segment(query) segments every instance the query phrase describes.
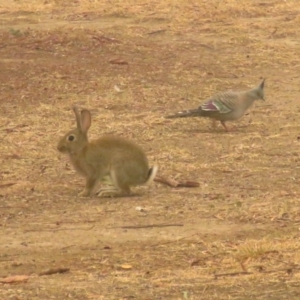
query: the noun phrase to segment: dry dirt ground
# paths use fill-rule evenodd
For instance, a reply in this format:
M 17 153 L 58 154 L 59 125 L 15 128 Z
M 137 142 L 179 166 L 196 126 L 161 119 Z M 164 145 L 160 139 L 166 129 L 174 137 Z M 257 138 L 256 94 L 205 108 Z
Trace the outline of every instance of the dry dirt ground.
M 299 0 L 155 1 L 138 0 L 116 1 L 37 1 L 0 1 L 0 89 L 1 116 L 0 121 L 1 157 L 0 179 L 0 282 L 13 275 L 28 275 L 27 281 L 11 284 L 0 283 L 0 299 L 154 299 L 300 299 L 299 185 L 300 143 L 296 140 L 300 130 L 299 114 L 300 77 L 300 4 Z M 65 157 L 56 151 L 57 140 L 76 124 L 71 109 L 73 104 L 92 110 L 93 120 L 90 136 L 96 137 L 104 133 L 111 133 L 133 139 L 145 149 L 151 164 L 159 164 L 159 174 L 177 180 L 192 180 L 200 182 L 199 188 L 172 188 L 158 183 L 135 189 L 136 196 L 125 198 L 81 198 L 77 196 L 85 181 L 77 175 Z M 206 98 L 218 91 L 247 89 L 258 84 L 266 76 L 266 101 L 257 102 L 250 114 L 234 124 L 237 130 L 227 134 L 220 125 L 214 131 L 207 119 L 164 119 L 164 115 L 183 109 L 196 107 Z M 68 272 L 42 276 L 40 272 L 55 268 L 69 268 Z

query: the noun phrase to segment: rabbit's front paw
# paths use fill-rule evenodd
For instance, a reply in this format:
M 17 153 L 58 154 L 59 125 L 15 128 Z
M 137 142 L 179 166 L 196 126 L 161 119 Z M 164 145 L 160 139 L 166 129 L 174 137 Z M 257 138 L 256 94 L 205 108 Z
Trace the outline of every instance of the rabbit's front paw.
M 77 195 L 80 197 L 88 197 L 90 195 L 90 191 L 86 189 L 85 189 Z

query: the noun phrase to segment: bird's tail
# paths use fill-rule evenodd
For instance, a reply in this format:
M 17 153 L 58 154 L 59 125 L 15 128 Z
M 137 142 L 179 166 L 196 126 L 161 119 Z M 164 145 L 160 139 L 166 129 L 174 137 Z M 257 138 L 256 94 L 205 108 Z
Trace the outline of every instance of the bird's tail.
M 170 119 L 175 118 L 179 118 L 192 117 L 201 116 L 201 110 L 197 109 L 190 109 L 192 110 L 187 110 L 178 112 L 172 115 L 169 115 L 164 118 L 166 118 Z

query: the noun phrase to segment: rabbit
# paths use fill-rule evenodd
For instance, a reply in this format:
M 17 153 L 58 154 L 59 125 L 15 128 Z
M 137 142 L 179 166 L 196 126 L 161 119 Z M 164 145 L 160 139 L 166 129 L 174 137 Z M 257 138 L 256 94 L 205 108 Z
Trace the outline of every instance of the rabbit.
M 90 196 L 97 182 L 109 181 L 113 185 L 102 188 L 96 193 L 100 196 L 107 194 L 112 196 L 117 194 L 122 195 L 131 195 L 131 187 L 151 183 L 155 177 L 158 170 L 157 166 L 149 167 L 147 158 L 143 150 L 136 144 L 124 138 L 109 135 L 103 136 L 96 140 L 89 141 L 87 134 L 91 124 L 91 112 L 84 108 L 80 113 L 76 107 L 72 107 L 76 118 L 77 127 L 66 134 L 60 140 L 57 146 L 59 152 L 68 154 L 71 162 L 77 172 L 86 178 L 86 184 L 84 190 L 78 194 L 81 196 L 86 197 Z

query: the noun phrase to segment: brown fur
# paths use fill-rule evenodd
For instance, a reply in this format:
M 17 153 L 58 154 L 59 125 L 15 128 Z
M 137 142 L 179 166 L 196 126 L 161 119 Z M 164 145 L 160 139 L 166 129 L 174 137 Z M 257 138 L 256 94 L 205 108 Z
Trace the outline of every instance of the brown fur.
M 68 154 L 73 165 L 78 172 L 86 178 L 86 186 L 83 192 L 80 193 L 81 196 L 89 196 L 98 181 L 103 181 L 108 176 L 114 187 L 104 188 L 98 191 L 100 195 L 107 194 L 130 194 L 132 186 L 147 184 L 153 180 L 157 171 L 157 167 L 149 168 L 147 157 L 141 147 L 131 141 L 124 138 L 113 136 L 103 136 L 96 140 L 88 142 L 87 132 L 91 124 L 91 116 L 89 110 L 82 110 L 80 115 L 77 108 L 73 108 L 76 117 L 77 127 L 66 134 L 59 142 L 57 147 L 60 152 Z M 71 135 L 73 139 L 69 140 Z

